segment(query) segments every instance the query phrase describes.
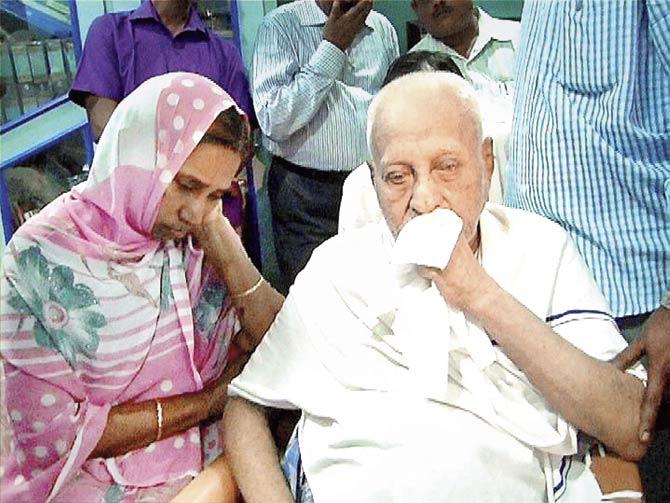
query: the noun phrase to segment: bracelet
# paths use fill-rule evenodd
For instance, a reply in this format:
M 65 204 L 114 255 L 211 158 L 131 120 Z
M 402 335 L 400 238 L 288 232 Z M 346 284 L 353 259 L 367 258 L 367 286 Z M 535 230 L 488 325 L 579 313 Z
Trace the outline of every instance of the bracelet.
M 238 300 L 246 297 L 252 294 L 263 284 L 264 280 L 263 276 L 261 275 L 259 279 L 253 286 L 246 290 L 238 294 L 235 294 L 231 295 L 232 299 Z
M 157 426 L 157 432 L 155 442 L 159 441 L 161 439 L 163 431 L 163 410 L 162 405 L 159 399 L 155 399 L 156 406 Z

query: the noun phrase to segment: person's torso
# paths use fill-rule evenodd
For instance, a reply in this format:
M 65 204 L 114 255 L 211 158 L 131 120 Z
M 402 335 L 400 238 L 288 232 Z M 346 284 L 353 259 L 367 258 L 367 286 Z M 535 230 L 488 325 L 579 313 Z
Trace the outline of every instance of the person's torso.
M 653 38 L 666 34 L 648 18 L 653 7 L 642 2 L 630 2 L 620 5 L 604 2 L 530 2 L 525 10 L 518 63 L 513 130 L 510 140 L 506 203 L 539 213 L 557 222 L 569 231 L 612 306 L 616 316 L 640 314 L 657 308 L 670 276 L 670 91 L 667 61 Z

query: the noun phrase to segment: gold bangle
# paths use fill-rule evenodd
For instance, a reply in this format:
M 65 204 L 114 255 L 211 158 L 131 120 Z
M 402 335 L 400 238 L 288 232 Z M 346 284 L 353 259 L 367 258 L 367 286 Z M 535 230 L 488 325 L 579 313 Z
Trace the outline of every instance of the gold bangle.
M 163 431 L 163 410 L 162 405 L 159 399 L 155 399 L 156 406 L 157 426 L 157 432 L 155 442 L 159 441 L 161 439 Z
M 264 280 L 263 276 L 261 275 L 259 279 L 253 286 L 246 290 L 238 294 L 235 294 L 231 295 L 231 298 L 237 300 L 244 298 L 252 294 L 263 284 Z

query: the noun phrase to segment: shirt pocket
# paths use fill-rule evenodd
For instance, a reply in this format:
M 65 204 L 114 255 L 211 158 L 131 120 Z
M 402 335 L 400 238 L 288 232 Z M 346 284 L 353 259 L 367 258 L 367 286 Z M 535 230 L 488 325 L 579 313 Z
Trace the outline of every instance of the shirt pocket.
M 560 27 L 556 32 L 557 81 L 565 88 L 581 94 L 592 94 L 606 92 L 615 85 L 622 58 L 626 57 L 620 48 L 622 36 L 626 31 L 621 24 L 624 16 L 619 7 L 611 7 L 609 2 L 593 2 L 565 1 L 556 7 L 564 9 L 558 20 Z

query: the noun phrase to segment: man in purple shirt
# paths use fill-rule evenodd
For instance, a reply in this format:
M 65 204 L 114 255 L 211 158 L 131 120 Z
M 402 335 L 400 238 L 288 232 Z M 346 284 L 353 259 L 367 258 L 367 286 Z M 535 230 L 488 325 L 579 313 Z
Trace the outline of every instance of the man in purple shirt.
M 225 89 L 249 117 L 253 127 L 256 123 L 246 72 L 238 49 L 205 26 L 190 0 L 145 0 L 135 11 L 106 14 L 95 19 L 89 30 L 80 65 L 69 95 L 71 100 L 86 108 L 94 136 L 98 139 L 117 104 L 144 81 L 154 76 L 175 71 L 188 71 L 208 77 Z

